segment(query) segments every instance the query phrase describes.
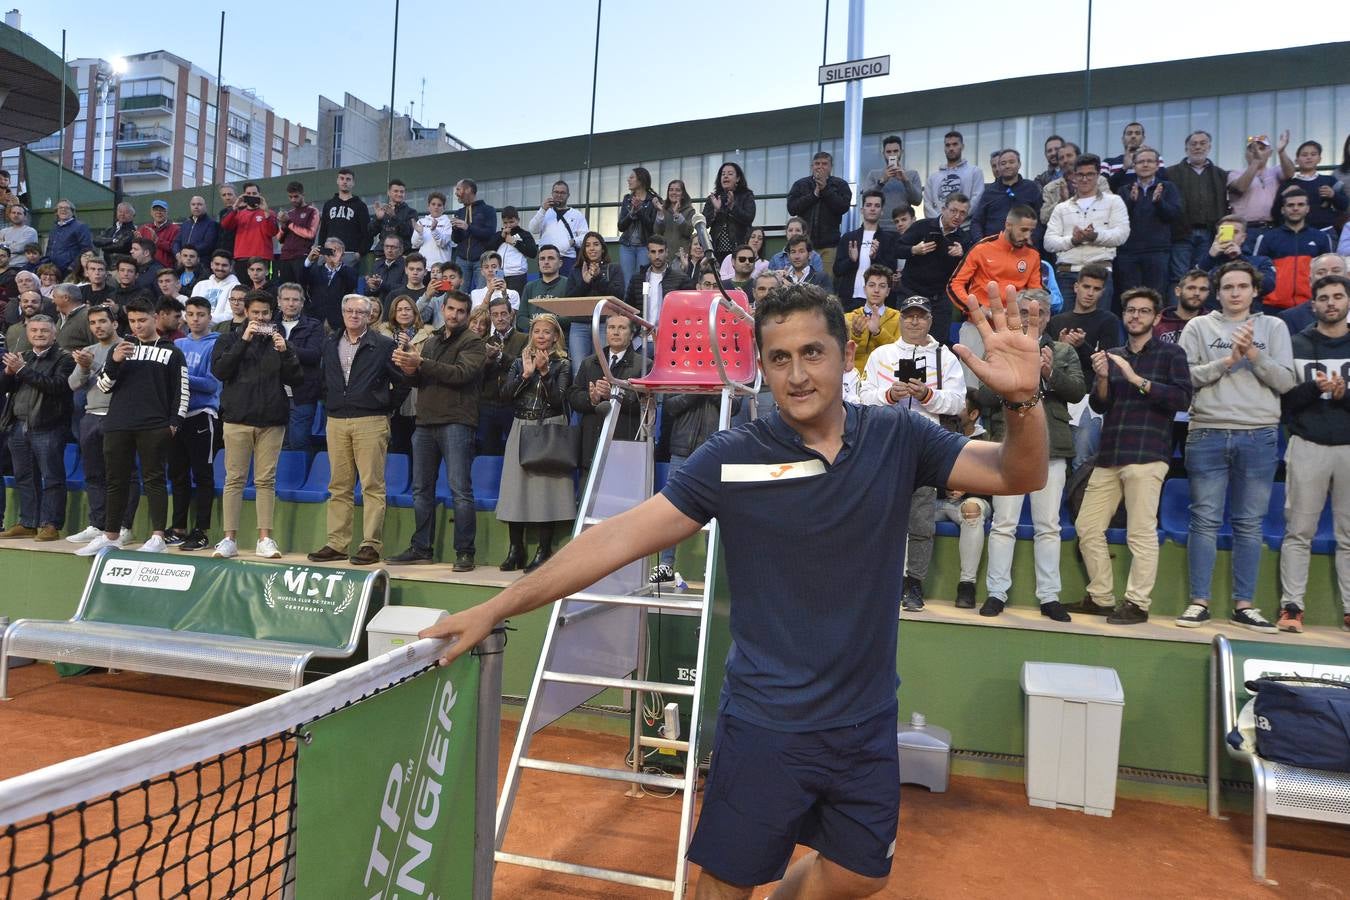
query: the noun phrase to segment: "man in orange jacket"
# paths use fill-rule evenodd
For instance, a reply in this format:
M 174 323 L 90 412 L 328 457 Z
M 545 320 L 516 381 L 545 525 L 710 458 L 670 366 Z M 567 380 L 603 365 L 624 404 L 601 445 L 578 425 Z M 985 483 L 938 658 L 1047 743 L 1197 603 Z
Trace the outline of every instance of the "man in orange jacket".
M 1006 217 L 1003 230 L 974 244 L 948 283 L 947 294 L 957 310 L 966 310 L 966 320 L 960 328 L 959 343 L 966 345 L 978 356 L 983 353 L 983 343 L 971 317 L 973 305 L 983 311 L 989 305 L 986 298 L 987 284 L 996 282 L 1001 293 L 1011 286 L 1017 291 L 1043 287 L 1039 254 L 1031 244 L 1031 237 L 1038 220 L 1037 212 L 1028 206 L 1020 204 L 1011 208 Z M 972 373 L 968 368 L 965 372 L 968 386 L 979 386 Z

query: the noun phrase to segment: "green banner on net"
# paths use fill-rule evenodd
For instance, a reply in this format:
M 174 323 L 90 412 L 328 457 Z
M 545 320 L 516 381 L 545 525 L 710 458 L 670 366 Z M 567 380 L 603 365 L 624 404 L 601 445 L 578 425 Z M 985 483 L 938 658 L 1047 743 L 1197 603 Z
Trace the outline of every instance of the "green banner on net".
M 329 900 L 340 898 L 469 898 L 473 888 L 477 702 L 480 672 L 478 659 L 467 653 L 448 668 L 436 668 L 304 727 L 298 753 L 296 897 Z

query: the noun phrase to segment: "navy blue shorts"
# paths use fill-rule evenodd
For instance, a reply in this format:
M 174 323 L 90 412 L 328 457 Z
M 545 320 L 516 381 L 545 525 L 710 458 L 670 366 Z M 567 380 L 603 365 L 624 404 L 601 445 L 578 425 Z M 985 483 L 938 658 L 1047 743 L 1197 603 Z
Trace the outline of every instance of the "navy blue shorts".
M 890 871 L 898 824 L 899 788 L 896 716 L 893 709 L 855 726 L 805 733 L 772 731 L 725 715 L 719 717 L 710 774 L 705 789 L 701 815 L 687 857 L 724 882 L 740 886 L 760 885 L 781 879 L 797 843 L 809 846 L 834 863 L 865 877 L 885 877 Z

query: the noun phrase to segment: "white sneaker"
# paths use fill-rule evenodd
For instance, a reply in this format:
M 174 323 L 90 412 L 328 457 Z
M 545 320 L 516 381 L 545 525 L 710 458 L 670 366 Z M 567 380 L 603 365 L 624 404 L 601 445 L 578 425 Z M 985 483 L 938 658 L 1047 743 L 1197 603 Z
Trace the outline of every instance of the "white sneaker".
M 281 557 L 281 553 L 274 539 L 268 537 L 259 539 L 256 546 L 255 555 L 261 558 L 272 559 L 276 559 Z
M 216 545 L 212 554 L 212 558 L 220 558 L 224 559 L 233 558 L 238 555 L 237 542 L 227 537 L 223 537 Z
M 165 552 L 167 544 L 163 536 L 157 534 L 153 534 L 150 538 L 137 549 L 141 552 L 152 553 Z
M 103 534 L 103 530 L 91 525 L 77 533 L 69 535 L 66 539 L 69 542 L 77 544 L 86 544 Z
M 123 527 L 119 530 L 118 547 L 125 547 L 132 539 L 132 530 L 127 527 Z
M 100 532 L 99 534 L 83 546 L 74 551 L 75 555 L 85 557 L 89 557 L 97 555 L 103 548 L 121 549 L 122 545 L 120 541 L 109 540 L 104 533 Z

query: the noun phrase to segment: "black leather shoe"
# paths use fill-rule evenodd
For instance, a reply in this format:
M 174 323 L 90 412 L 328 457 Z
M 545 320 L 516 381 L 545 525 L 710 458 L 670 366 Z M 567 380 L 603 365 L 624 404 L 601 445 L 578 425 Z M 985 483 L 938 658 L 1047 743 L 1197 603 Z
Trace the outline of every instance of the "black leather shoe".
M 533 558 L 525 567 L 523 571 L 529 573 L 537 569 L 547 561 L 553 555 L 551 550 L 546 552 L 541 548 L 539 548 Z
M 1001 614 L 1005 607 L 1005 601 L 993 596 L 988 596 L 979 611 L 979 615 L 985 617 L 995 617 Z
M 1114 625 L 1133 625 L 1145 623 L 1149 620 L 1149 613 L 1130 601 L 1124 601 L 1117 609 L 1108 616 L 1107 623 Z
M 379 562 L 380 558 L 378 551 L 374 547 L 367 545 L 362 545 L 357 552 L 348 559 L 352 565 L 371 565 Z
M 1060 601 L 1056 600 L 1046 603 L 1040 604 L 1040 614 L 1057 622 L 1070 622 L 1071 618 L 1070 614 Z
M 1112 615 L 1115 609 L 1115 606 L 1106 606 L 1098 604 L 1091 599 L 1091 597 L 1085 595 L 1078 605 L 1072 608 L 1072 611 L 1093 615 L 1108 616 Z
M 324 546 L 320 550 L 309 553 L 307 557 L 310 561 L 317 562 L 329 562 L 341 560 L 348 558 L 346 554 L 328 546 Z
M 976 605 L 976 591 L 974 582 L 960 582 L 958 585 L 955 604 L 956 608 L 963 609 L 974 609 Z
M 452 569 L 455 572 L 467 572 L 472 571 L 476 568 L 473 553 L 462 552 L 457 554 Z
M 423 553 L 411 547 L 404 551 L 404 552 L 392 557 L 386 558 L 385 562 L 394 565 L 405 565 L 428 564 L 434 563 L 430 553 Z
M 520 569 L 524 563 L 525 557 L 524 547 L 520 545 L 511 545 L 507 556 L 504 561 L 500 564 L 499 569 L 505 572 L 516 571 Z

